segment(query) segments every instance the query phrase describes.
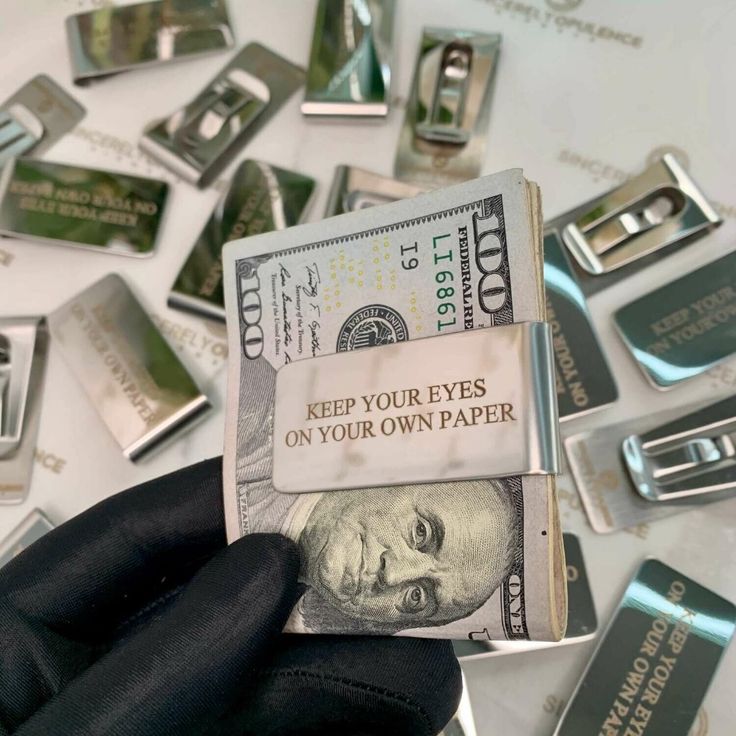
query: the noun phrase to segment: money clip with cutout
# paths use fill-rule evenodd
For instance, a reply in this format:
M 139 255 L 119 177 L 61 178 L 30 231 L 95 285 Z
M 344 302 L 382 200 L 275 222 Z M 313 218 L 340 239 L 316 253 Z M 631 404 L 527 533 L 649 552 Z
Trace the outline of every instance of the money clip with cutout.
M 153 122 L 146 130 L 139 144 L 142 150 L 186 180 L 199 186 L 206 186 L 231 159 L 237 149 L 244 145 L 278 110 L 304 81 L 304 71 L 256 42 L 248 45 L 188 104 L 164 120 Z
M 595 198 L 547 223 L 547 227 L 558 230 L 583 291 L 589 295 L 607 287 L 709 232 L 721 224 L 722 220 L 697 185 L 672 154 L 666 154 L 642 173 L 600 197 Z
M 33 150 L 35 154 L 41 153 L 77 124 L 85 115 L 85 109 L 80 105 L 50 78 L 45 75 L 40 75 L 33 78 L 0 106 L 0 169 L 12 158 L 28 153 Z
M 640 435 L 632 434 L 624 439 L 622 447 L 624 462 L 635 488 L 642 498 L 655 502 L 685 500 L 691 502 L 705 496 L 712 500 L 736 491 L 736 396 L 715 403 Z
M 471 31 L 425 28 L 423 34 L 395 163 L 395 175 L 400 179 L 429 185 L 470 179 L 478 176 L 483 159 L 493 86 L 502 36 Z

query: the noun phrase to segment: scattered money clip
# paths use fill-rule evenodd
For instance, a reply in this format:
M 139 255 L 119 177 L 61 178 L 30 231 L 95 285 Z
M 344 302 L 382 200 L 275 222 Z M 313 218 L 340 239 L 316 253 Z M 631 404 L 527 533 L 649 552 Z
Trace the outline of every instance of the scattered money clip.
M 35 156 L 46 150 L 81 120 L 85 114 L 84 108 L 80 105 L 47 75 L 38 75 L 26 84 L 0 106 L 0 169 L 12 158 L 34 151 Z
M 20 158 L 9 162 L 0 175 L 0 234 L 45 243 L 85 248 L 110 253 L 141 257 L 152 255 L 158 239 L 169 190 L 167 182 L 130 175 L 32 159 Z
M 423 33 L 395 162 L 395 174 L 397 178 L 432 187 L 474 178 L 479 175 L 484 155 L 493 86 L 501 43 L 501 35 L 426 27 Z
M 325 210 L 324 218 L 349 212 L 353 212 L 375 206 L 413 197 L 425 191 L 424 189 L 409 183 L 396 180 L 359 168 L 345 165 L 338 165 L 335 171 Z
M 306 83 L 306 93 L 300 109 L 304 115 L 339 116 L 386 116 L 389 110 L 392 42 L 395 7 L 395 0 L 319 0 L 316 16 Z
M 617 311 L 614 316 L 619 333 L 643 372 L 655 388 L 666 389 L 706 371 L 736 353 L 736 252 L 733 252 L 645 295 Z
M 558 231 L 570 257 L 571 263 L 585 295 L 594 294 L 705 234 L 721 224 L 722 220 L 686 171 L 671 154 L 666 154 L 642 173 L 600 197 L 595 198 L 547 223 L 548 228 Z
M 597 632 L 598 623 L 579 538 L 572 533 L 563 533 L 563 539 L 567 569 L 568 617 L 565 637 L 558 642 L 511 640 L 489 640 L 486 631 L 474 632 L 468 640 L 453 642 L 455 654 L 461 661 L 483 659 L 502 655 L 520 653 L 582 642 L 592 639 Z
M 643 499 L 656 502 L 667 502 L 680 500 L 693 501 L 705 496 L 715 500 L 732 495 L 736 489 L 736 396 L 713 404 L 640 435 L 634 434 L 625 438 L 622 447 L 624 461 L 635 488 Z
M 29 489 L 40 416 L 48 345 L 48 334 L 45 319 L 38 317 L 21 318 L 0 318 L 0 504 L 20 504 L 26 497 Z
M 205 415 L 211 407 L 208 398 L 203 394 L 143 307 L 120 276 L 112 273 L 95 283 L 49 315 L 49 326 L 54 342 L 127 458 L 134 461 L 160 447 L 174 435 Z
M 646 559 L 627 588 L 619 607 L 594 653 L 565 710 L 553 736 L 625 736 L 688 736 L 723 654 L 731 641 L 736 625 L 736 606 L 656 559 Z
M 149 125 L 139 143 L 141 149 L 182 178 L 199 186 L 206 186 L 222 168 L 230 162 L 236 151 L 254 136 L 303 83 L 305 74 L 302 69 L 257 43 L 251 43 L 244 48 L 191 102 L 164 120 L 156 121 Z
M 225 322 L 222 257 L 222 250 L 225 244 L 232 240 L 292 226 L 301 222 L 309 207 L 316 185 L 312 178 L 259 161 L 247 159 L 237 168 L 226 193 L 222 197 L 193 247 L 173 286 L 168 299 L 168 306 Z
M 228 15 L 226 0 L 152 0 L 154 1 L 116 7 L 105 7 L 71 16 L 66 19 L 66 32 L 75 84 L 84 84 L 94 79 L 141 67 L 175 61 L 229 49 L 234 43 L 234 35 Z
M 32 544 L 54 528 L 54 526 L 42 511 L 34 508 L 7 537 L 0 542 L 0 569 L 6 564 Z

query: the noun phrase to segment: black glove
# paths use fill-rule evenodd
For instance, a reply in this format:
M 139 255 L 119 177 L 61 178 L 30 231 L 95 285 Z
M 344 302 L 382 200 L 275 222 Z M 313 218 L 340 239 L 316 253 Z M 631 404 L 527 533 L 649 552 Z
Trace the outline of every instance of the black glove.
M 405 638 L 294 636 L 280 634 L 297 596 L 298 553 L 294 544 L 279 535 L 251 535 L 226 548 L 223 517 L 221 459 L 216 458 L 128 490 L 101 503 L 45 536 L 0 570 L 0 734 L 69 736 L 112 735 L 141 736 L 219 734 L 272 736 L 286 734 L 434 735 L 451 719 L 461 692 L 460 672 L 449 642 Z

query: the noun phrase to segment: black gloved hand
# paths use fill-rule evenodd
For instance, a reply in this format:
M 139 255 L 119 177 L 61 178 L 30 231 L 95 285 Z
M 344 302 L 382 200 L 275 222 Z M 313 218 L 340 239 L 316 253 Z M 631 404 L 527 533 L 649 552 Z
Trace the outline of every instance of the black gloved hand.
M 461 692 L 460 672 L 449 642 L 402 638 L 290 636 L 280 634 L 297 595 L 298 558 L 295 544 L 278 535 L 252 535 L 226 548 L 222 500 L 221 458 L 216 458 L 117 494 L 48 534 L 0 570 L 0 734 L 107 735 L 143 736 L 215 734 L 272 736 L 290 734 L 428 735 L 437 733 L 452 716 Z

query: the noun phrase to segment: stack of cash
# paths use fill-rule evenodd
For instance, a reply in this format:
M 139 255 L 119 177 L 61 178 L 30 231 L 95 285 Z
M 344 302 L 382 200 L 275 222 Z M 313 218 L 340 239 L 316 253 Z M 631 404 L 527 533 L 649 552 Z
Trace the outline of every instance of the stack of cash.
M 312 493 L 280 493 L 273 488 L 273 425 L 276 371 L 287 363 L 344 351 L 457 332 L 545 319 L 540 192 L 519 170 L 511 170 L 406 200 L 233 242 L 225 248 L 223 260 L 230 363 L 224 466 L 226 522 L 230 542 L 249 533 L 281 532 L 300 546 L 303 591 L 286 629 L 293 632 L 394 634 L 447 638 L 560 640 L 565 632 L 567 609 L 564 556 L 553 475 L 531 475 Z

